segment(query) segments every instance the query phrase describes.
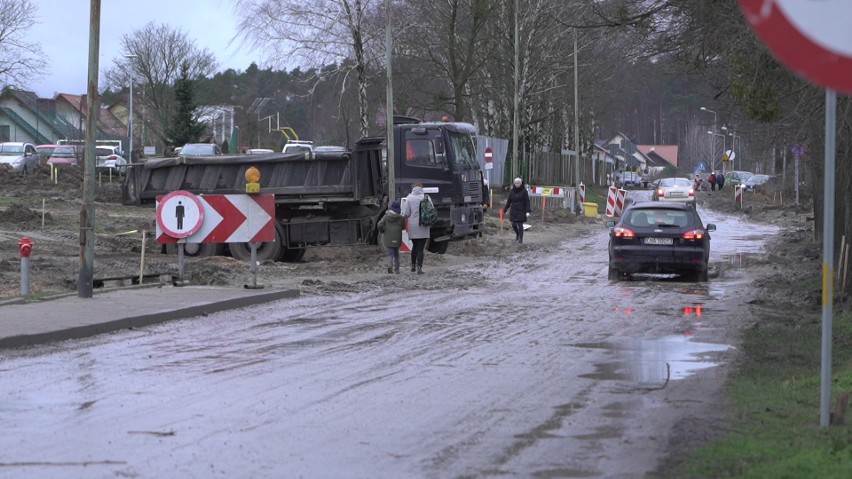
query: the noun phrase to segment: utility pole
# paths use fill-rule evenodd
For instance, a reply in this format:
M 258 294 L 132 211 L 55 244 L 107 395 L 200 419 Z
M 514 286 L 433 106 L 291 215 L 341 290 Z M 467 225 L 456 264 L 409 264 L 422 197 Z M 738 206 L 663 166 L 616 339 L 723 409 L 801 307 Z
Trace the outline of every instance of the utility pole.
M 577 35 L 576 27 L 573 29 L 574 39 L 573 45 L 574 49 L 574 135 L 575 157 L 575 211 L 578 215 L 582 210 L 582 205 L 580 205 L 580 156 L 579 133 L 579 124 L 578 73 L 578 58 Z
M 396 194 L 394 158 L 393 112 L 394 108 L 393 94 L 392 73 L 392 15 L 391 0 L 385 0 L 386 26 L 385 44 L 386 48 L 386 73 L 387 77 L 386 94 L 386 114 L 387 146 L 386 150 L 387 158 L 388 186 L 388 201 L 389 205 L 395 200 Z
M 518 177 L 519 167 L 518 163 L 519 115 L 519 66 L 520 60 L 519 47 L 519 0 L 515 0 L 514 25 L 514 103 L 512 153 L 512 177 L 509 182 Z
M 80 268 L 78 278 L 78 296 L 82 298 L 91 298 L 93 294 L 94 259 L 95 245 L 95 210 L 94 206 L 95 190 L 95 170 L 96 166 L 95 149 L 95 137 L 99 107 L 98 88 L 99 48 L 100 22 L 101 0 L 90 0 L 89 62 L 88 66 L 86 136 L 85 148 L 83 184 L 83 203 L 80 216 Z

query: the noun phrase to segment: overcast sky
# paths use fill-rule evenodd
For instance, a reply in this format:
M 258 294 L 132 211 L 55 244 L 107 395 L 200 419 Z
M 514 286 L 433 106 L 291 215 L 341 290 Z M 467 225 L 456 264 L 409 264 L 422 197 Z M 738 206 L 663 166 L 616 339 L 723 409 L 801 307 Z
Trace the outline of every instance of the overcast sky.
M 206 48 L 213 52 L 221 70 L 229 68 L 244 70 L 254 61 L 261 65 L 262 61 L 241 45 L 239 39 L 229 44 L 235 33 L 236 25 L 230 1 L 226 0 L 101 0 L 100 52 L 99 67 L 101 85 L 104 70 L 112 66 L 114 59 L 121 55 L 121 37 L 141 28 L 150 21 L 168 24 L 187 33 L 199 48 Z M 42 78 L 32 81 L 27 89 L 33 90 L 42 97 L 52 97 L 57 93 L 85 94 L 88 72 L 89 28 L 90 0 L 32 0 L 38 9 L 39 23 L 33 26 L 29 38 L 40 43 L 47 57 L 49 70 Z

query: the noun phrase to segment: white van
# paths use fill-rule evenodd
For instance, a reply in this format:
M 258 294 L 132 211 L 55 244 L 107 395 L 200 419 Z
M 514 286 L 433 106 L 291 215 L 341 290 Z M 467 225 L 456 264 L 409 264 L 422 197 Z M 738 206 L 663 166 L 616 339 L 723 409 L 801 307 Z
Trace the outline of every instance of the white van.
M 287 142 L 282 150 L 282 153 L 313 153 L 314 149 L 313 141 L 292 140 Z

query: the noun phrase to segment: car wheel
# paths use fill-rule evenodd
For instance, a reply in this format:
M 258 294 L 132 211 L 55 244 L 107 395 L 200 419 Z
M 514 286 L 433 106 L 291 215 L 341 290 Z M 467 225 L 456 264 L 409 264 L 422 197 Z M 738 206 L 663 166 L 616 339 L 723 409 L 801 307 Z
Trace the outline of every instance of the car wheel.
M 613 281 L 619 281 L 623 278 L 622 277 L 621 273 L 616 269 L 610 266 L 608 269 L 608 280 Z
M 306 248 L 288 248 L 284 247 L 282 253 L 281 260 L 284 262 L 296 262 L 301 261 L 304 257 L 306 252 Z
M 696 282 L 698 282 L 703 283 L 708 282 L 708 270 L 709 269 L 705 268 L 698 272 L 697 273 L 695 278 Z

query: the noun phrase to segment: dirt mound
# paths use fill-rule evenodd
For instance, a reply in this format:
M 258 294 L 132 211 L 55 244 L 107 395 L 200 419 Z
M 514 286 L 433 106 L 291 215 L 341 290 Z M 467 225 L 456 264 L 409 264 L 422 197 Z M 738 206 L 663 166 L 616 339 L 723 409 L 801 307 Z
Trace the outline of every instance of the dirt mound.
M 7 226 L 13 225 L 24 228 L 33 228 L 40 227 L 42 223 L 42 214 L 18 203 L 11 203 L 4 211 L 0 211 L 0 223 Z M 53 216 L 49 213 L 45 213 L 44 219 L 45 225 L 53 224 Z

